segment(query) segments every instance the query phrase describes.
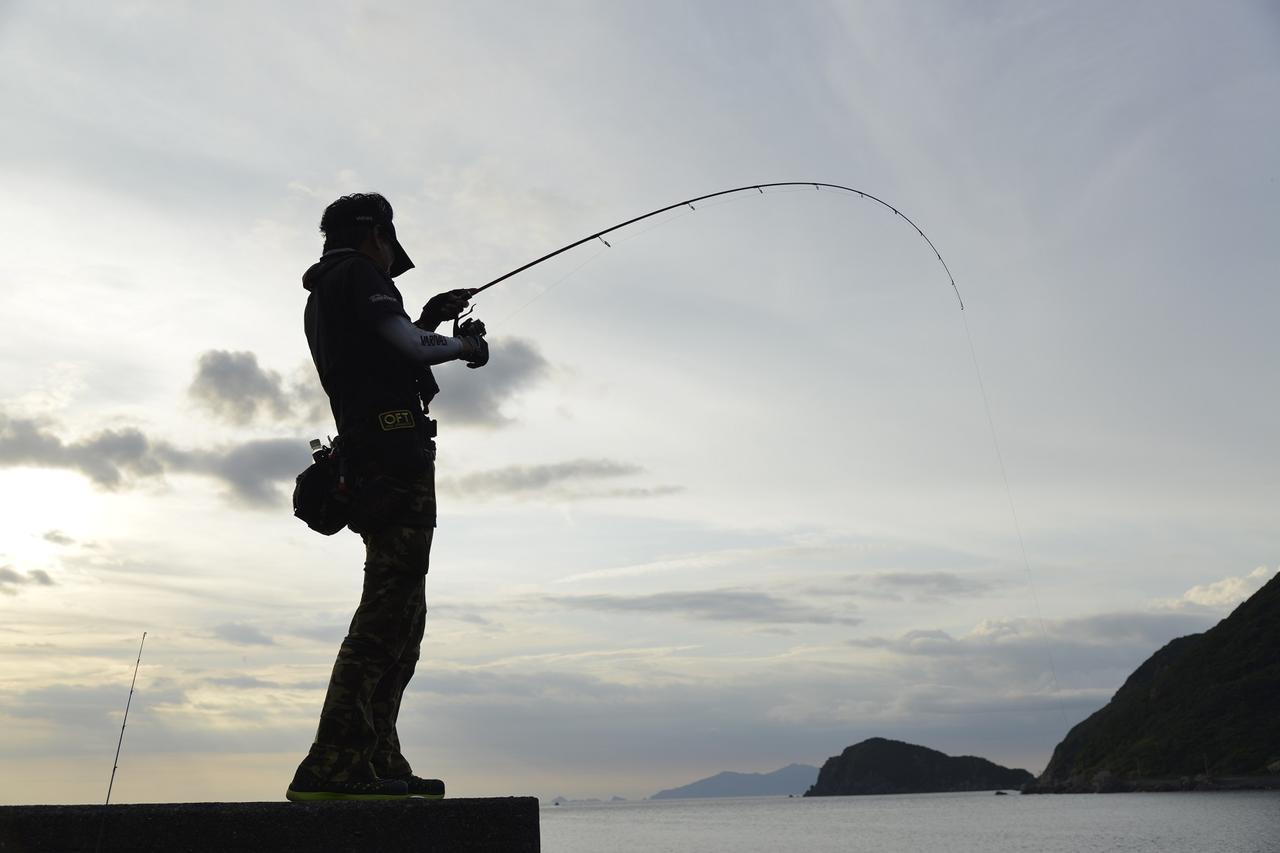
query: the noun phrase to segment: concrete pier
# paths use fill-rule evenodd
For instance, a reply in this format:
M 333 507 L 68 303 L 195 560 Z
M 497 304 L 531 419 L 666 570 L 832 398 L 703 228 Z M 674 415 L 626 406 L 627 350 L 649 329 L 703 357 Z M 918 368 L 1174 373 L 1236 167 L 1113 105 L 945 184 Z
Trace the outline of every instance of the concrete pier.
M 95 805 L 41 805 L 0 807 L 0 850 L 4 853 L 31 853 L 49 851 L 64 853 L 258 853 L 262 851 L 298 851 L 302 853 L 444 853 L 537 853 L 540 849 L 538 800 L 532 797 L 356 802 L 341 801 L 299 804 L 280 802 Z

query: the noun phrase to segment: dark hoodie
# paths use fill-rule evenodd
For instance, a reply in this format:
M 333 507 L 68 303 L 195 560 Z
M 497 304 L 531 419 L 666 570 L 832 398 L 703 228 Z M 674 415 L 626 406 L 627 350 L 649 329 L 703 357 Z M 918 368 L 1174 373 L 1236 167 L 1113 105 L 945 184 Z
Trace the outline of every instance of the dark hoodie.
M 303 274 L 303 286 L 309 293 L 304 315 L 305 330 L 314 363 L 329 400 L 338 431 L 350 448 L 361 447 L 361 455 L 406 474 L 420 463 L 428 424 L 418 394 L 426 403 L 439 391 L 429 368 L 418 366 L 395 351 L 377 332 L 377 325 L 389 315 L 406 316 L 402 296 L 390 276 L 378 269 L 371 258 L 355 250 L 341 249 L 327 252 Z

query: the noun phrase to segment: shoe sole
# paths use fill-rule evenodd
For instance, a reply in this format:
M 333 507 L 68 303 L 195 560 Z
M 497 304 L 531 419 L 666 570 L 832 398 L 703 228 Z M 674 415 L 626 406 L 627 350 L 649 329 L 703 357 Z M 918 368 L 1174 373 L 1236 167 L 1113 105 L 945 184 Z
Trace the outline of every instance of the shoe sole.
M 446 796 L 443 794 L 408 794 L 407 796 L 410 798 L 433 800 L 442 800 Z
M 331 792 L 299 792 L 289 789 L 286 793 L 286 799 L 293 802 L 333 801 L 338 800 L 363 801 L 399 800 L 410 798 L 408 794 L 358 794 Z

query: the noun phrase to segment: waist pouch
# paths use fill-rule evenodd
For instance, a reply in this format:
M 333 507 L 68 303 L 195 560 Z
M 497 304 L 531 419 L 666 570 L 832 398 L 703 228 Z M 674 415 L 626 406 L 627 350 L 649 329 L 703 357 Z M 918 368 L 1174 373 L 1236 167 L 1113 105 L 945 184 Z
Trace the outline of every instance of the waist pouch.
M 353 430 L 334 440 L 332 448 L 321 447 L 313 453 L 314 462 L 296 478 L 293 500 L 294 515 L 322 535 L 332 535 L 346 527 L 363 534 L 388 526 L 435 527 L 434 472 L 434 420 L 425 425 L 415 424 L 413 428 L 382 431 Z
M 343 464 L 334 448 L 321 447 L 313 456 L 315 462 L 297 476 L 292 500 L 294 515 L 303 521 L 312 529 L 324 535 L 333 535 L 348 525 L 351 519 L 352 495 L 344 477 Z

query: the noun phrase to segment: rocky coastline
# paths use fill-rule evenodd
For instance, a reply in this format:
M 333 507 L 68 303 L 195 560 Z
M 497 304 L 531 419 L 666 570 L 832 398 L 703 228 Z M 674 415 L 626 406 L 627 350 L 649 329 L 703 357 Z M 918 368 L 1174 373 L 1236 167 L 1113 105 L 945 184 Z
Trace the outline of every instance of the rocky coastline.
M 1151 793 L 1200 791 L 1280 790 L 1280 774 L 1261 776 L 1230 776 L 1218 777 L 1201 775 L 1172 778 L 1148 778 L 1120 777 L 1107 771 L 1101 771 L 1090 778 L 1078 777 L 1059 782 L 1041 783 L 1038 779 L 1020 789 L 1023 794 L 1131 793 Z

